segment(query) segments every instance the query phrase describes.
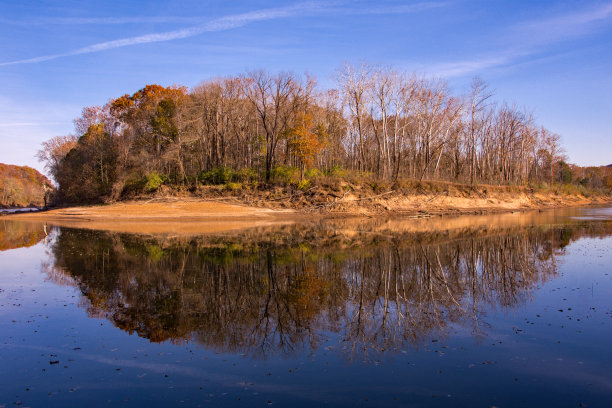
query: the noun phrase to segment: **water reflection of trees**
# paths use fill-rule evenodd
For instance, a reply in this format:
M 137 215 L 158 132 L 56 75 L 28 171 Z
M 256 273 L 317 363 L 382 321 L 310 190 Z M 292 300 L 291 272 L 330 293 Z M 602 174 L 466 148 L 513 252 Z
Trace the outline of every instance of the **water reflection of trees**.
M 23 247 L 29 247 L 35 245 L 44 239 L 46 235 L 45 228 L 42 224 L 34 223 L 18 223 L 10 221 L 2 220 L 0 222 L 0 251 L 1 251 Z
M 56 263 L 49 267 L 57 278 L 58 270 L 70 277 L 83 293 L 83 304 L 91 316 L 104 317 L 121 329 L 155 341 L 194 341 L 223 352 L 240 352 L 260 356 L 317 348 L 329 333 L 337 333 L 347 355 L 354 356 L 393 350 L 410 344 L 417 345 L 432 336 L 442 336 L 455 325 L 472 328 L 476 335 L 481 335 L 483 314 L 492 308 L 512 308 L 528 300 L 532 290 L 557 274 L 556 256 L 569 241 L 584 236 L 605 236 L 612 232 L 610 224 L 583 224 L 556 228 L 526 228 L 446 240 L 434 240 L 431 235 L 369 235 L 347 238 L 332 234 L 308 236 L 310 244 L 303 244 L 306 230 L 259 231 L 256 240 L 238 236 L 231 238 L 152 239 L 129 235 L 80 230 L 62 229 L 51 247 Z

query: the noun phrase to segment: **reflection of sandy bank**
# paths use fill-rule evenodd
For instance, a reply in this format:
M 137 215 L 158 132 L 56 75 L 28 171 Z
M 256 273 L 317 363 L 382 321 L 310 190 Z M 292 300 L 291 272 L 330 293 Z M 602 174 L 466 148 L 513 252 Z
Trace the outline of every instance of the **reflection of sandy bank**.
M 196 220 L 172 221 L 151 220 L 131 221 L 111 221 L 93 220 L 89 221 L 67 220 L 57 220 L 50 221 L 50 224 L 59 226 L 75 228 L 82 228 L 115 232 L 157 235 L 175 235 L 188 236 L 212 234 L 258 227 L 264 227 L 276 225 L 283 225 L 291 223 L 291 221 L 249 220 L 238 220 L 234 221 L 218 220 L 213 219 L 208 221 Z
M 390 233 L 400 233 L 411 232 L 418 233 L 429 232 L 452 231 L 487 229 L 503 229 L 524 226 L 550 224 L 569 221 L 565 218 L 573 213 L 576 209 L 562 209 L 564 210 L 533 211 L 479 215 L 438 216 L 426 218 L 403 218 L 399 217 L 382 220 L 371 219 L 371 221 L 364 220 L 342 221 L 337 226 L 346 233 L 352 230 L 363 230 L 365 225 L 369 223 L 373 231 L 386 231 Z

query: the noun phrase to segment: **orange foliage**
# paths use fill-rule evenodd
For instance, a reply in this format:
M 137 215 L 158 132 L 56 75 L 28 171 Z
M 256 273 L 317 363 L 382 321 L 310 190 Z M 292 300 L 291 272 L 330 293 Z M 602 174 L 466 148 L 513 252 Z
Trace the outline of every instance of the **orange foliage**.
M 309 167 L 313 165 L 316 156 L 325 146 L 323 141 L 325 137 L 325 133 L 322 127 L 314 125 L 313 116 L 309 113 L 302 113 L 297 115 L 296 126 L 290 129 L 287 135 L 289 146 L 294 155 L 300 160 L 301 169 L 305 166 Z
M 612 176 L 608 175 L 606 176 L 605 176 L 603 180 L 604 184 L 605 187 L 611 190 L 612 190 Z
M 316 274 L 313 268 L 306 266 L 302 274 L 298 275 L 290 292 L 290 299 L 295 304 L 296 310 L 304 320 L 312 320 L 318 313 L 322 303 L 322 299 L 326 297 L 328 292 L 328 284 L 326 280 Z
M 165 87 L 155 84 L 146 85 L 146 86 L 132 95 L 126 94 L 119 98 L 115 99 L 110 102 L 111 106 L 111 112 L 120 116 L 129 115 L 133 108 L 144 109 L 148 109 L 156 107 L 158 102 L 165 99 L 171 99 L 176 101 L 180 104 L 187 95 L 187 87 L 174 85 L 169 87 Z
M 44 204 L 44 196 L 46 191 L 52 189 L 51 182 L 43 175 L 31 167 L 10 165 L 0 163 L 0 207 L 23 207 L 31 205 L 40 206 Z

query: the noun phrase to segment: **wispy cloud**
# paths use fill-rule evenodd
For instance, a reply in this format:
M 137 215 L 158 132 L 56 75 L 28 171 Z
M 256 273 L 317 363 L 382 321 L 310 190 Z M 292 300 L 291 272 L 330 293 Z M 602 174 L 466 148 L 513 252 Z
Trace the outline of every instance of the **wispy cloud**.
M 406 14 L 444 7 L 453 3 L 448 2 L 420 2 L 398 6 L 374 7 L 350 9 L 345 8 L 337 11 L 343 14 L 354 15 L 365 15 L 388 14 Z
M 488 69 L 507 64 L 517 56 L 503 55 L 501 56 L 488 56 L 471 59 L 434 64 L 427 67 L 427 72 L 431 75 L 446 78 L 459 77 L 481 72 Z
M 227 16 L 210 21 L 203 24 L 182 29 L 131 37 L 99 43 L 63 53 L 59 53 L 0 63 L 3 66 L 43 62 L 59 58 L 103 51 L 129 46 L 188 38 L 208 32 L 216 32 L 241 27 L 254 22 L 286 18 L 320 10 L 324 5 L 320 3 L 308 2 L 281 8 L 266 9 L 245 13 Z
M 480 73 L 484 70 L 525 63 L 525 59 L 541 59 L 541 55 L 549 52 L 549 47 L 569 39 L 579 38 L 607 25 L 612 18 L 612 3 L 608 3 L 599 7 L 555 16 L 550 18 L 530 21 L 518 24 L 508 29 L 506 35 L 498 39 L 498 47 L 502 52 L 475 56 L 475 57 L 462 60 L 445 62 L 433 64 L 427 67 L 427 71 L 437 76 L 449 77 L 458 77 Z
M 2 18 L 0 20 L 1 24 L 6 24 L 22 26 L 53 25 L 110 25 L 133 24 L 177 23 L 190 24 L 200 23 L 208 19 L 204 16 L 194 16 L 190 17 L 174 16 L 140 16 L 136 17 L 52 17 L 46 18 L 42 17 L 23 20 L 17 20 Z
M 38 122 L 9 122 L 7 123 L 0 123 L 0 128 L 3 127 L 11 127 L 38 126 L 42 126 L 45 124 Z
M 188 38 L 208 32 L 218 32 L 241 27 L 254 22 L 272 20 L 325 12 L 332 14 L 355 15 L 400 14 L 412 13 L 444 6 L 451 3 L 445 2 L 421 2 L 408 5 L 389 7 L 341 7 L 346 1 L 311 2 L 300 3 L 285 7 L 266 9 L 223 17 L 186 28 L 131 37 L 99 43 L 62 53 L 52 54 L 5 62 L 0 62 L 0 66 L 37 63 L 65 57 L 98 52 L 129 46 Z M 115 24 L 185 22 L 201 21 L 201 18 L 167 17 L 106 17 L 102 18 L 57 18 L 47 24 L 69 23 L 76 24 Z
M 5 18 L 0 18 L 0 23 L 5 24 L 26 26 L 31 25 L 111 25 L 134 24 L 151 24 L 174 23 L 192 24 L 203 23 L 209 19 L 205 16 L 131 16 L 125 17 L 121 16 L 93 17 L 83 16 L 81 17 L 36 17 L 18 20 Z M 449 1 L 426 1 L 396 6 L 362 7 L 336 7 L 346 5 L 347 0 L 329 1 L 323 3 L 307 3 L 302 5 L 318 6 L 320 10 L 324 9 L 329 12 L 335 14 L 354 15 L 366 14 L 370 15 L 381 14 L 404 14 L 417 12 L 442 7 L 451 4 Z
M 511 35 L 519 35 L 524 38 L 528 38 L 532 41 L 543 42 L 555 42 L 564 39 L 564 38 L 586 34 L 612 19 L 612 3 L 608 3 L 596 8 L 588 9 L 556 16 L 546 19 L 531 21 L 516 25 L 511 31 Z

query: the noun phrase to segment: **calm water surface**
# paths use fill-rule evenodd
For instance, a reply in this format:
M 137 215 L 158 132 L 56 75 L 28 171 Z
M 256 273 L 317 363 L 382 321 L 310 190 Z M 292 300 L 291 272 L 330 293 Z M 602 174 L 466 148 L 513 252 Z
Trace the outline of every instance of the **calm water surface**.
M 82 407 L 87 406 L 318 406 L 607 407 L 612 405 L 612 208 L 600 208 L 484 217 L 464 217 L 424 220 L 368 220 L 324 221 L 256 228 L 205 235 L 170 232 L 153 235 L 139 235 L 0 220 L 0 406 Z
M 40 209 L 36 207 L 26 207 L 22 208 L 0 208 L 0 213 L 9 213 L 26 212 L 39 211 Z

